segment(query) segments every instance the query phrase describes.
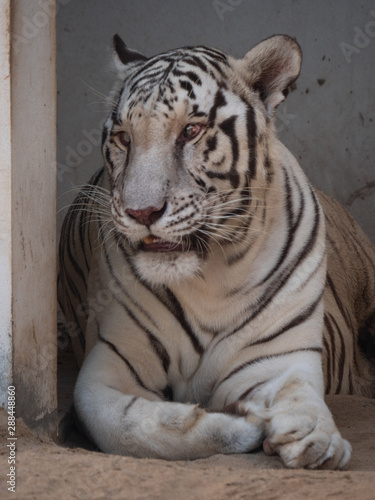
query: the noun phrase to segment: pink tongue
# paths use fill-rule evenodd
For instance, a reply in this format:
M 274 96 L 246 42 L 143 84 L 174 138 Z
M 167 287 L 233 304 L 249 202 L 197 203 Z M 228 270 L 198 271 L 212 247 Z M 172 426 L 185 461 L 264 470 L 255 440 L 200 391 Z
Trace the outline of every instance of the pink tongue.
M 142 247 L 144 251 L 162 252 L 179 251 L 183 251 L 183 248 L 181 244 L 179 244 L 172 242 L 161 241 L 155 240 L 154 242 L 148 243 L 143 242 Z

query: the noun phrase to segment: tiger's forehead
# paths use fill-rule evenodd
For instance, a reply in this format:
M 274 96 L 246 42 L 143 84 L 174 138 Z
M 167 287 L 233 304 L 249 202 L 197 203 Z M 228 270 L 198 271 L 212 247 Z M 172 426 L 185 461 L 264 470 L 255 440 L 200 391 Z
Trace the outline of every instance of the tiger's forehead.
M 177 113 L 185 108 L 194 108 L 198 113 L 199 103 L 204 103 L 216 89 L 218 85 L 224 86 L 226 71 L 229 66 L 227 56 L 222 52 L 204 47 L 179 49 L 162 54 L 135 66 L 131 74 L 125 79 L 117 109 L 121 120 L 131 120 L 144 112 L 162 113 L 167 116 L 172 113 Z

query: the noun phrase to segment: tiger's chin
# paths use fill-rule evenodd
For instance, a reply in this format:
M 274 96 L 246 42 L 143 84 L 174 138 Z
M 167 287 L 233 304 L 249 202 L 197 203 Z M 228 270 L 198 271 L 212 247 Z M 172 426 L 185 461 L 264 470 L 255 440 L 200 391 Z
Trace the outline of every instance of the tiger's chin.
M 203 262 L 201 258 L 193 251 L 183 252 L 179 251 L 165 252 L 148 252 L 140 251 L 133 259 L 134 264 L 139 275 L 143 280 L 153 285 L 160 285 L 171 286 L 191 279 L 197 276 L 201 270 Z

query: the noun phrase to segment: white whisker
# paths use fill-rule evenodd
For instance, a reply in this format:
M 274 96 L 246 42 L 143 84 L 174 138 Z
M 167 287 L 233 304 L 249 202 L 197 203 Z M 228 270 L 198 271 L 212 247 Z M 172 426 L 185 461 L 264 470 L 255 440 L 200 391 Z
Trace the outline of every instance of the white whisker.
M 105 103 L 110 106 L 113 107 L 117 105 L 117 102 L 116 102 L 107 95 L 101 92 L 90 85 L 86 82 L 78 75 L 76 75 L 83 85 L 93 93 L 102 99 L 101 103 L 102 102 Z

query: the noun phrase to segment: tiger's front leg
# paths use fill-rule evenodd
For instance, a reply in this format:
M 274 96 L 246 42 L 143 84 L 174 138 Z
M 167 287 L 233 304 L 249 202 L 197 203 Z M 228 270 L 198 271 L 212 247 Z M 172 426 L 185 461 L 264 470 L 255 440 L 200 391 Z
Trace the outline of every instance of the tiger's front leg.
M 264 437 L 264 429 L 263 422 L 254 416 L 244 417 L 217 412 L 208 412 L 196 405 L 163 401 L 162 391 L 158 389 L 164 381 L 153 380 L 152 387 L 148 387 L 134 376 L 130 366 L 126 366 L 121 358 L 104 343 L 100 343 L 95 346 L 86 359 L 79 374 L 74 395 L 76 411 L 90 437 L 102 451 L 117 454 L 168 459 L 192 459 L 209 456 L 218 453 L 226 454 L 247 452 L 260 446 Z
M 244 391 L 246 384 L 237 389 L 243 394 L 232 406 L 238 413 L 242 414 L 248 410 L 264 417 L 266 438 L 263 444 L 264 451 L 268 454 L 278 454 L 286 466 L 292 468 L 308 468 L 343 469 L 348 462 L 351 454 L 351 445 L 343 439 L 338 430 L 323 397 L 323 380 L 319 353 L 295 353 L 275 362 L 271 359 L 263 362 L 263 371 L 258 374 L 256 365 L 246 380 L 252 380 L 252 387 Z M 260 381 L 266 372 L 269 382 L 253 382 L 256 380 Z M 223 394 L 217 394 L 218 399 L 223 398 Z
M 343 439 L 335 424 L 332 416 L 322 397 L 316 391 L 313 385 L 296 377 L 290 377 L 281 387 L 271 399 L 271 405 L 268 418 L 266 418 L 266 433 L 267 437 L 263 445 L 264 451 L 268 454 L 278 453 L 287 467 L 296 468 L 306 468 L 343 469 L 350 459 L 351 453 L 351 445 Z

